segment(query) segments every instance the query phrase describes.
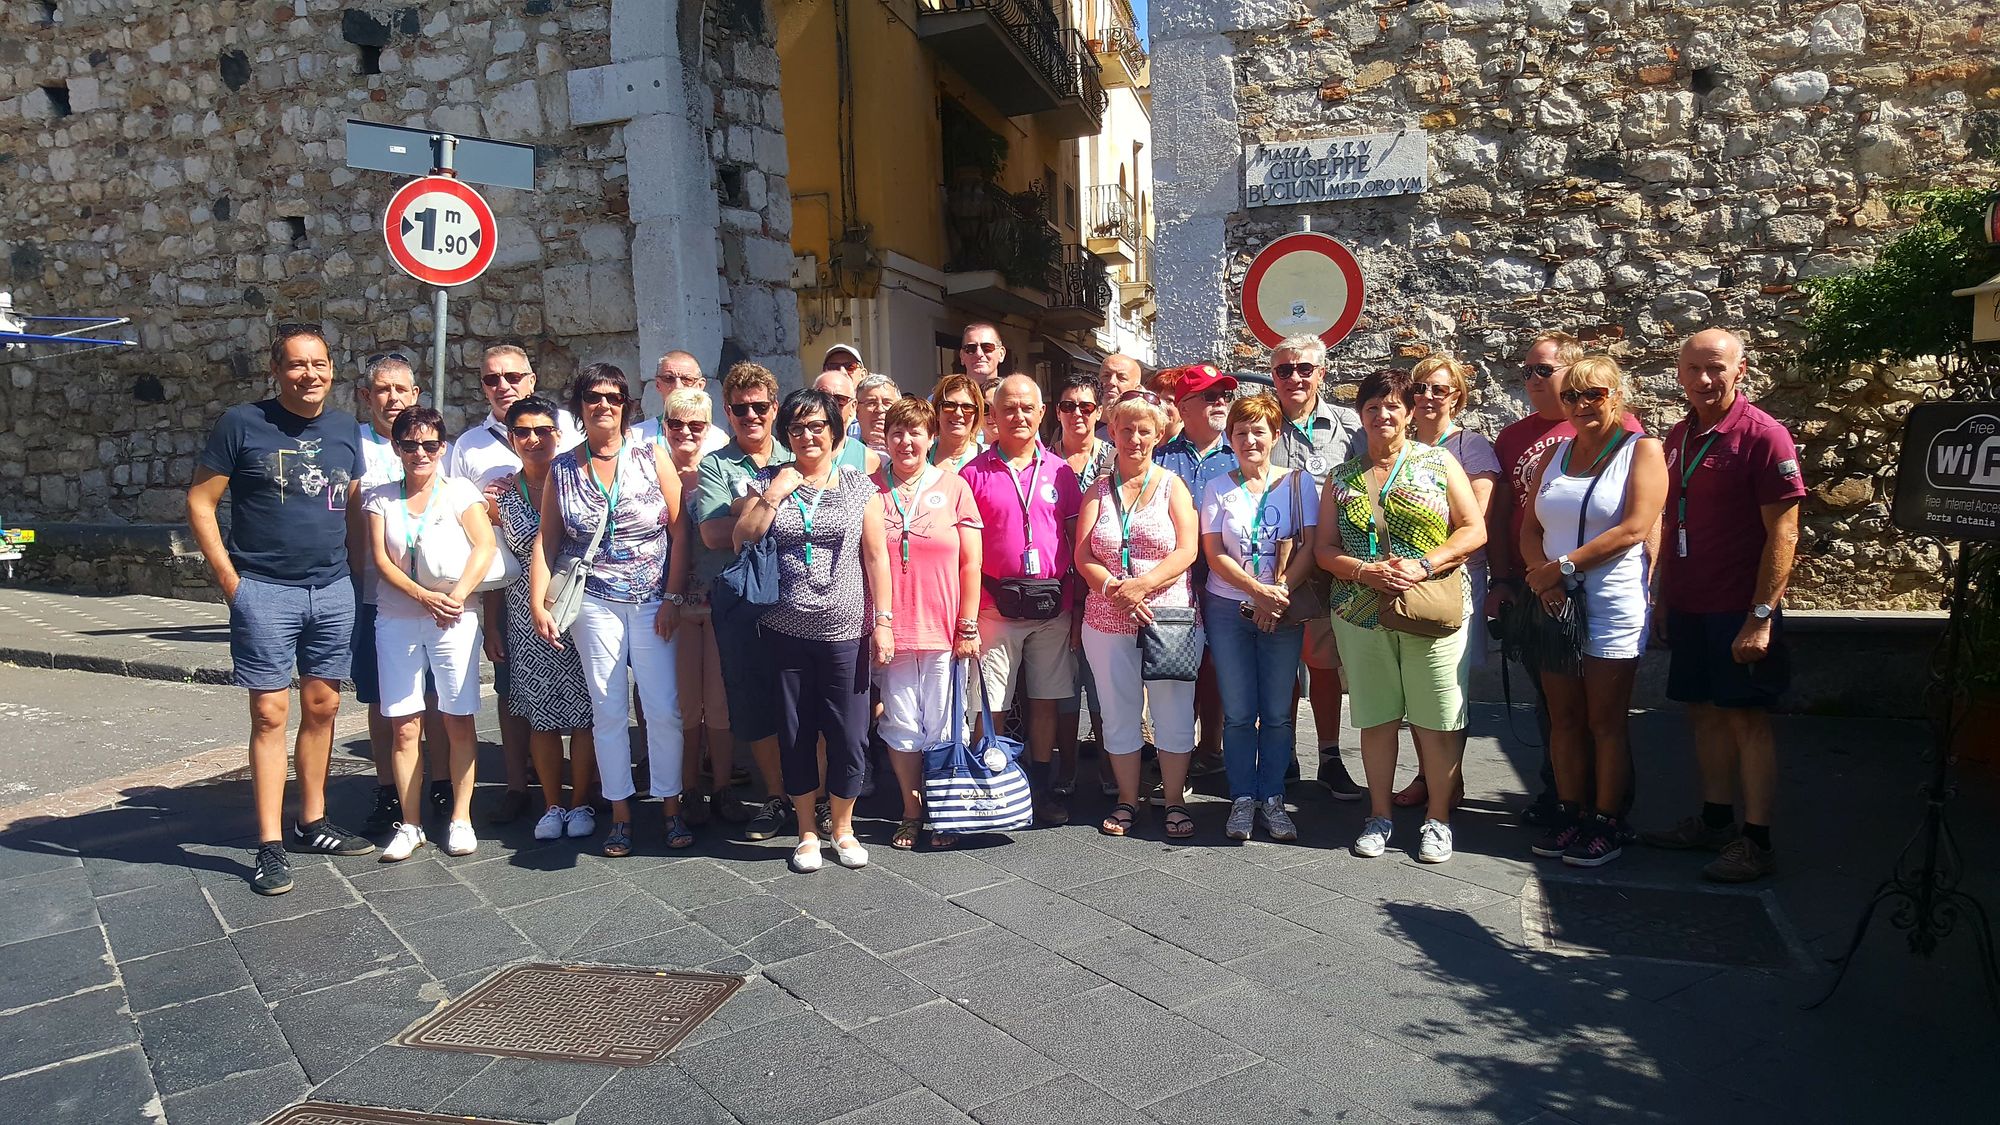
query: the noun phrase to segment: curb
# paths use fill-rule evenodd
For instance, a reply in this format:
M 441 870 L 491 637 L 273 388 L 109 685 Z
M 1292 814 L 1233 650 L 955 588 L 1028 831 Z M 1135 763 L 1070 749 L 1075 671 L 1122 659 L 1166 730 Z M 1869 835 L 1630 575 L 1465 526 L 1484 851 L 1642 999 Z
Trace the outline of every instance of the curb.
M 160 681 L 228 686 L 233 683 L 233 671 L 227 667 L 180 665 L 154 660 L 132 660 L 115 657 L 0 646 L 0 661 L 24 667 L 60 670 L 74 670 Z

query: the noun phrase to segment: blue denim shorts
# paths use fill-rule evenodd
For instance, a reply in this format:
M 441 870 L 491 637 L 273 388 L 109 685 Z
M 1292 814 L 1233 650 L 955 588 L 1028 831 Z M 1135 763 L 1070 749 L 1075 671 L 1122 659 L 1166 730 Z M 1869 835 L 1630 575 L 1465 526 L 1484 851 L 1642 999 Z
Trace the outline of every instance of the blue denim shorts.
M 255 691 L 285 690 L 295 675 L 338 682 L 348 679 L 357 600 L 351 583 L 344 578 L 319 589 L 281 585 L 243 577 L 230 606 L 230 643 L 235 685 Z

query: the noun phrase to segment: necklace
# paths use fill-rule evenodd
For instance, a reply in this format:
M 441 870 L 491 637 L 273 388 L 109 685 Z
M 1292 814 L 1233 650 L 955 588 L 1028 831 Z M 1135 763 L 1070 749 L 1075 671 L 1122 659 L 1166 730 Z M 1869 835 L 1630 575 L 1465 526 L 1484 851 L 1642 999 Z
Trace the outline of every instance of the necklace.
M 618 447 L 606 453 L 599 453 L 594 450 L 590 450 L 590 455 L 593 459 L 607 461 L 615 459 L 622 451 L 623 447 L 623 443 L 621 439 Z

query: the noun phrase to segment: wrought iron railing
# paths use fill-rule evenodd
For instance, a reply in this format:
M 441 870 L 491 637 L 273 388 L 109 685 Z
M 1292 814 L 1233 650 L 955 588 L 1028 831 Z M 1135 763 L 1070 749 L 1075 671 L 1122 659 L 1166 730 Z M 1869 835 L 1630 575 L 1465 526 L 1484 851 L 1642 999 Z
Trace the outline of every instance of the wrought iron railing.
M 1136 27 L 1136 18 L 1127 0 L 1095 0 L 1091 8 L 1087 36 L 1096 43 L 1101 53 L 1120 55 L 1127 70 L 1134 76 L 1141 74 L 1148 56 Z
M 1082 246 L 1069 245 L 1064 248 L 1061 259 L 1056 268 L 1053 286 L 1049 289 L 1050 307 L 1094 310 L 1103 316 L 1113 298 L 1112 284 L 1102 260 Z
M 1079 31 L 1072 29 L 1058 29 L 1064 53 L 1067 57 L 1068 81 L 1057 88 L 1063 96 L 1079 98 L 1093 121 L 1101 127 L 1108 101 L 1102 82 L 1101 67 Z
M 1118 238 L 1130 242 L 1135 240 L 1140 229 L 1138 208 L 1130 193 L 1121 184 L 1102 184 L 1088 187 L 1086 197 L 1085 227 L 1090 238 Z
M 1140 235 L 1136 244 L 1131 280 L 1136 283 L 1153 284 L 1153 258 L 1154 244 L 1150 236 Z

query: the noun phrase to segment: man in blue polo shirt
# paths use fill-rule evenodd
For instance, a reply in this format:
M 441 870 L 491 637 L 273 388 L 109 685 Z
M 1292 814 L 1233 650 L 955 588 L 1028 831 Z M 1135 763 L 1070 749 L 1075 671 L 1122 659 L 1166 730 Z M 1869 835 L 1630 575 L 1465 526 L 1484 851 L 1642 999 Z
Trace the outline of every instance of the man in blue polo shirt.
M 326 819 L 325 791 L 340 684 L 348 677 L 355 604 L 346 548 L 348 510 L 366 470 L 353 415 L 327 406 L 334 375 L 325 338 L 309 326 L 281 326 L 275 335 L 269 359 L 277 397 L 230 408 L 218 420 L 199 459 L 188 497 L 190 526 L 219 588 L 229 602 L 233 681 L 250 692 L 252 721 L 249 756 L 259 835 L 252 886 L 260 895 L 284 894 L 294 886 L 285 850 L 347 856 L 369 854 L 375 845 Z M 285 738 L 293 673 L 299 678 L 301 713 L 295 749 L 301 813 L 287 841 L 282 825 L 286 769 Z M 226 493 L 232 518 L 226 541 L 216 514 Z

